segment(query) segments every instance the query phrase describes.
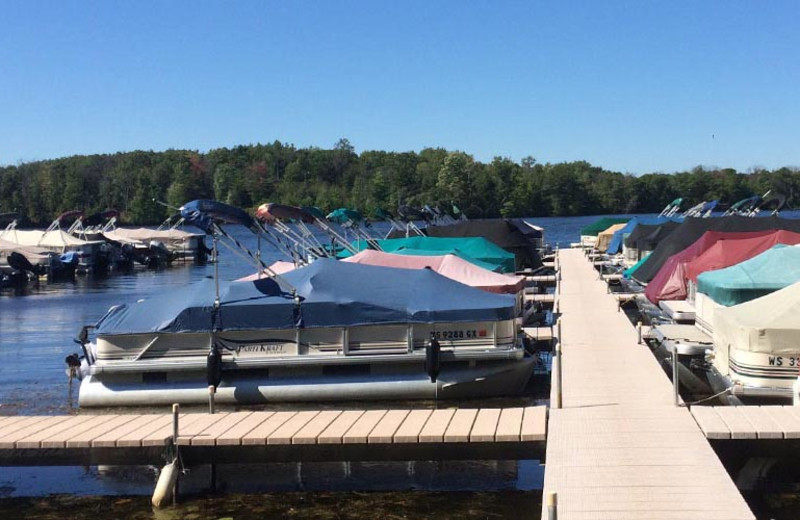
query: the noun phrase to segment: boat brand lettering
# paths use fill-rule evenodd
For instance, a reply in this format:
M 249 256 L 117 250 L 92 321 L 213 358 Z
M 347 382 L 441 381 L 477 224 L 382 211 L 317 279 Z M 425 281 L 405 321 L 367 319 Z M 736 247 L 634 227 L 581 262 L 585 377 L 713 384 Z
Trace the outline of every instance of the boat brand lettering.
M 280 354 L 284 353 L 284 344 L 248 344 L 246 345 L 239 345 L 236 349 L 237 354 L 247 353 L 272 354 Z

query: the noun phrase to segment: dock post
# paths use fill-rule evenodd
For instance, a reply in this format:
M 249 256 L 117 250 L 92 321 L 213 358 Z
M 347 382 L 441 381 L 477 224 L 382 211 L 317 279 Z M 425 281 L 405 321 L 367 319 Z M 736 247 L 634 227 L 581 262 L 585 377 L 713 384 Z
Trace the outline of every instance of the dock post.
M 558 336 L 555 344 L 556 382 L 556 389 L 555 402 L 553 407 L 557 409 L 562 409 L 562 360 L 561 343 L 562 339 L 561 336 L 561 321 L 559 317 L 557 321 L 557 332 Z
M 214 415 L 215 411 L 215 394 L 216 390 L 215 386 L 212 385 L 208 387 L 209 399 L 209 413 Z
M 548 492 L 546 501 L 547 513 L 547 520 L 557 520 L 557 493 L 553 492 Z
M 638 343 L 638 344 L 642 344 L 642 322 L 640 321 L 637 322 Z
M 677 347 L 674 345 L 672 345 L 672 373 L 674 396 L 674 404 L 676 407 L 679 406 L 680 397 L 679 390 L 679 385 L 678 356 Z

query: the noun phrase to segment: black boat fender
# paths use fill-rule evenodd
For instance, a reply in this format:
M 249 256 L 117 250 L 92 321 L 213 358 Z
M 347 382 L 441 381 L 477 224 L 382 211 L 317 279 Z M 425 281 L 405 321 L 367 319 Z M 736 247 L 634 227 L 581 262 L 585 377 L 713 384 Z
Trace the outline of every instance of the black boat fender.
M 440 372 L 441 368 L 441 345 L 435 337 L 433 331 L 429 340 L 426 346 L 426 353 L 425 366 L 426 372 L 430 378 L 432 383 L 435 383 Z
M 207 356 L 207 380 L 208 386 L 218 387 L 221 381 L 222 373 L 222 357 L 216 345 L 212 345 Z

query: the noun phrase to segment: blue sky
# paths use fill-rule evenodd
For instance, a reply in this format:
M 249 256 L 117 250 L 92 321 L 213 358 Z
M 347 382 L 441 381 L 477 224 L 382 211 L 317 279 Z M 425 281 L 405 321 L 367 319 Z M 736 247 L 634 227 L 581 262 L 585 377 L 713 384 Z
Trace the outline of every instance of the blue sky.
M 405 151 L 434 147 L 465 151 L 483 162 L 499 155 L 517 160 L 532 154 L 539 162 L 585 160 L 608 169 L 636 174 L 685 170 L 698 165 L 738 168 L 800 166 L 800 1 L 444 1 L 158 1 L 0 1 L 0 164 L 92 153 L 177 148 L 202 150 L 278 140 L 296 145 L 328 148 L 346 136 L 359 152 L 374 149 Z

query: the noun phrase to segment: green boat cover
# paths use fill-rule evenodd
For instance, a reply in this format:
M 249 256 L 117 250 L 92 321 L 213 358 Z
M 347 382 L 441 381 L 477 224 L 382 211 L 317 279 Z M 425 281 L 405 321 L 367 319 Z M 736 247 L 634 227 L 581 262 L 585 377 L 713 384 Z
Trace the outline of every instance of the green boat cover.
M 449 238 L 421 236 L 416 237 L 385 239 L 375 241 L 384 252 L 401 254 L 420 255 L 436 255 L 453 254 L 463 259 L 494 272 L 511 273 L 515 271 L 515 256 L 491 242 L 481 237 Z M 360 251 L 370 247 L 365 240 L 351 242 L 353 246 Z M 341 258 L 351 256 L 349 252 L 343 252 L 337 255 Z
M 631 218 L 609 217 L 603 217 L 589 225 L 582 228 L 580 232 L 580 236 L 596 236 L 601 232 L 616 224 L 626 224 Z
M 624 271 L 623 272 L 623 277 L 626 279 L 630 279 L 635 271 L 646 261 L 650 253 L 648 253 L 635 264 Z
M 707 295 L 717 303 L 726 306 L 737 305 L 766 295 L 800 281 L 800 247 L 780 244 L 748 260 L 726 268 L 702 273 L 698 277 L 697 291 Z

